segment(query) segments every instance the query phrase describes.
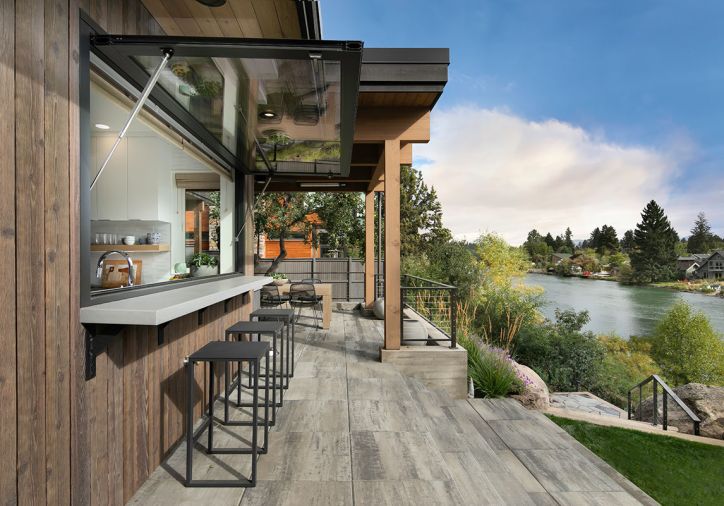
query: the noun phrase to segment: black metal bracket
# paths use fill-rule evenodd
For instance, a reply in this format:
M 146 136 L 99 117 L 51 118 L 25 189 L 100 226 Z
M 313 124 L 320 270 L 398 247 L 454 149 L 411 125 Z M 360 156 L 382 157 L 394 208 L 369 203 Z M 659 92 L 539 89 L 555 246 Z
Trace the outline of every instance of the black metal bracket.
M 199 326 L 203 325 L 203 318 L 207 308 L 205 307 L 206 308 L 199 309 L 197 313 L 198 315 L 198 324 Z
M 225 314 L 229 312 L 229 309 L 230 303 L 232 299 L 231 298 L 224 300 L 224 312 Z
M 85 379 L 90 380 L 96 376 L 96 359 L 99 354 L 106 350 L 110 341 L 118 336 L 124 329 L 126 325 L 106 324 L 97 324 L 83 323 L 85 330 L 85 339 L 86 343 L 85 354 Z
M 165 336 L 165 330 L 166 326 L 171 322 L 166 322 L 159 324 L 157 327 L 157 343 L 160 347 L 164 342 Z

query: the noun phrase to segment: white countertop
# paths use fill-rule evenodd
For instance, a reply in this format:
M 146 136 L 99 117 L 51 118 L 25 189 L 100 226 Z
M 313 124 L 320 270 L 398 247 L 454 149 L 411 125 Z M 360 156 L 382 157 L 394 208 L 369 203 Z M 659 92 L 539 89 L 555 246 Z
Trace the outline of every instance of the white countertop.
M 264 276 L 239 276 L 194 284 L 185 284 L 160 292 L 80 308 L 80 319 L 81 323 L 144 325 L 159 325 L 246 292 L 257 290 L 271 282 L 272 278 Z

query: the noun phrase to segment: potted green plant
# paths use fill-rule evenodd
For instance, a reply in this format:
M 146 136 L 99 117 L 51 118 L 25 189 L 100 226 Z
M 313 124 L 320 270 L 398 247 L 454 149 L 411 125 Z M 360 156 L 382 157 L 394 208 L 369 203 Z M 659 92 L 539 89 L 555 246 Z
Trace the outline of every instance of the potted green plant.
M 195 253 L 191 259 L 191 275 L 194 277 L 200 277 L 214 275 L 218 274 L 218 261 L 217 257 L 204 253 Z
M 272 284 L 279 286 L 283 285 L 289 282 L 288 278 L 287 278 L 286 274 L 280 273 L 272 273 L 271 278 L 272 276 L 273 280 Z

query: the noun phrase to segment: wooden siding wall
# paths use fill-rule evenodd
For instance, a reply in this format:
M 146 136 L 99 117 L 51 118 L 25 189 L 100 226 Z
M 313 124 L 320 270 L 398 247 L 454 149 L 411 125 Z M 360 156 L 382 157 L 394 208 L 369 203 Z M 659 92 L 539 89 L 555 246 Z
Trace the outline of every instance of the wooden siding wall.
M 84 332 L 79 320 L 79 158 L 78 57 L 79 9 L 85 10 L 102 27 L 112 33 L 160 34 L 164 33 L 139 0 L 0 0 L 0 245 L 3 268 L 0 278 L 0 449 L 0 504 L 121 504 L 128 500 L 182 434 L 183 389 L 179 371 L 183 357 L 209 340 L 219 338 L 224 327 L 247 315 L 249 305 L 236 298 L 232 311 L 224 316 L 222 303 L 207 310 L 204 325 L 198 326 L 195 314 L 173 321 L 166 329 L 166 343 L 158 347 L 154 328 L 132 327 L 98 358 L 96 379 L 84 380 Z M 199 390 L 206 389 L 199 371 Z

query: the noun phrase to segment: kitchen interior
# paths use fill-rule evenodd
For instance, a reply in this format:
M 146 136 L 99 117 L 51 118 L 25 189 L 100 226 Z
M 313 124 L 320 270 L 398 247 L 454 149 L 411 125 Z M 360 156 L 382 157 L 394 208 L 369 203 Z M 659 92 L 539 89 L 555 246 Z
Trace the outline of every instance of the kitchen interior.
M 134 120 L 113 154 L 91 192 L 91 213 L 90 250 L 91 289 L 93 293 L 132 286 L 155 284 L 195 277 L 234 272 L 233 229 L 234 185 L 230 177 L 205 156 L 145 111 Z M 95 74 L 90 86 L 91 160 L 92 176 L 95 177 L 116 140 L 130 113 L 132 104 L 124 95 Z

